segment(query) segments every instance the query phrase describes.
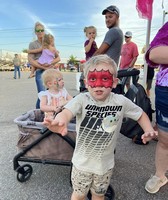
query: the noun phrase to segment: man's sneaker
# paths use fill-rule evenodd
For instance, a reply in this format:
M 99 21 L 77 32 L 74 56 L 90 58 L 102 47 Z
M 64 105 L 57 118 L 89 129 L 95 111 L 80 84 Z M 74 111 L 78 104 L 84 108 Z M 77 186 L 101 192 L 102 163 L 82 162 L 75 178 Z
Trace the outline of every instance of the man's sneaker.
M 166 176 L 164 180 L 162 180 L 158 177 L 154 175 L 154 176 L 151 177 L 147 182 L 145 186 L 146 191 L 148 191 L 150 193 L 154 193 L 158 192 L 161 187 L 165 185 L 168 181 L 167 177 Z

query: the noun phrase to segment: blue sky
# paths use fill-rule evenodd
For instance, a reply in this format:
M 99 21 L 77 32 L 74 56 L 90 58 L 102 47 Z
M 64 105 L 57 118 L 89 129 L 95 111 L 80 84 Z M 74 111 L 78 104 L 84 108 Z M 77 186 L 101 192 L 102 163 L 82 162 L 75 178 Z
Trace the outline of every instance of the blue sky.
M 64 0 L 60 1 L 56 0 L 43 1 L 39 0 L 9 0 L 3 1 L 1 0 L 0 13 L 0 49 L 12 51 L 20 53 L 23 49 L 28 48 L 29 42 L 35 38 L 33 27 L 36 21 L 40 21 L 46 26 L 47 30 L 55 36 L 55 41 L 56 47 L 60 52 L 61 58 L 68 58 L 71 54 L 83 60 L 85 57 L 83 45 L 86 39 L 82 29 L 86 26 L 93 25 L 97 28 L 97 36 L 96 41 L 99 46 L 103 40 L 105 34 L 108 29 L 106 27 L 104 17 L 101 13 L 103 9 L 112 4 L 117 6 L 120 10 L 120 26 L 123 32 L 132 31 L 133 35 L 133 41 L 137 43 L 140 52 L 146 42 L 147 20 L 139 18 L 136 8 L 136 0 L 112 0 L 114 1 L 106 0 L 101 1 L 95 0 L 70 0 Z M 151 30 L 151 35 L 150 39 L 152 39 L 162 24 L 163 17 L 162 0 L 154 0 L 153 7 L 153 16 Z M 168 1 L 164 0 L 164 7 L 165 11 L 168 11 Z M 166 15 L 165 22 L 168 21 L 168 15 Z M 142 59 L 142 55 L 138 60 Z

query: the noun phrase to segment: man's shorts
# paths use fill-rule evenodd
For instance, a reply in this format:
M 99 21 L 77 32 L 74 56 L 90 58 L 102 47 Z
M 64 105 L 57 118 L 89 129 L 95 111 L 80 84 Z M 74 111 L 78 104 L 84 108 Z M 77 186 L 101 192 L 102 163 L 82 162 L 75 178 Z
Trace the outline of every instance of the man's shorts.
M 158 128 L 166 132 L 168 132 L 168 87 L 158 86 L 156 86 L 155 89 L 155 99 L 156 115 L 156 120 Z
M 111 178 L 113 169 L 108 170 L 104 175 L 98 175 L 96 174 L 78 170 L 77 168 L 73 166 L 72 170 L 71 179 L 73 187 L 74 192 L 78 195 L 81 196 L 86 196 L 89 191 L 89 190 L 93 193 L 98 196 L 104 196 L 107 190 L 110 183 Z

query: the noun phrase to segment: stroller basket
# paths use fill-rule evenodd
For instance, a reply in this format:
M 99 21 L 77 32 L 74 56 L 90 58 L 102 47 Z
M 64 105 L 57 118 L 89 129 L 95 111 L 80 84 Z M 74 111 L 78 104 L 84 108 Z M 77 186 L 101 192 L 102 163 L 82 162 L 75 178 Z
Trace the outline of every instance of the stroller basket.
M 42 123 L 44 118 L 44 113 L 37 109 L 38 110 L 32 110 L 16 118 L 14 121 L 17 125 L 19 130 L 19 136 L 17 144 L 18 149 L 19 153 L 13 159 L 14 168 L 20 175 L 25 170 L 19 165 L 18 161 L 51 164 L 64 165 L 71 165 L 71 161 L 75 145 L 76 132 L 75 131 L 75 124 L 71 123 L 68 126 L 68 134 L 64 137 L 59 134 L 52 132 L 44 127 Z M 17 177 L 20 182 L 24 182 L 20 178 Z

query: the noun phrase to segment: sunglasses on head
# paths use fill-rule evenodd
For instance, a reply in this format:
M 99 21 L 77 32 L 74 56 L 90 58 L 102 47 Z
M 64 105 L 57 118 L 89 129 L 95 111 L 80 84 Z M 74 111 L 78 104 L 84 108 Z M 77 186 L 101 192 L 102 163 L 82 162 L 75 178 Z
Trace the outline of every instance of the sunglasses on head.
M 44 29 L 36 29 L 38 30 L 34 30 L 39 33 L 40 32 L 44 32 Z

